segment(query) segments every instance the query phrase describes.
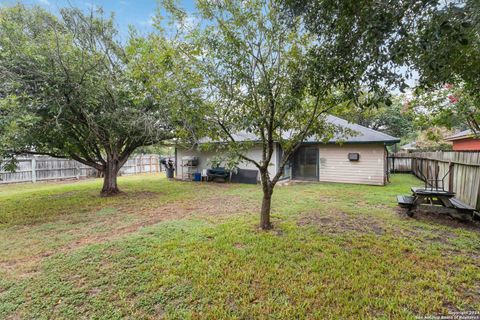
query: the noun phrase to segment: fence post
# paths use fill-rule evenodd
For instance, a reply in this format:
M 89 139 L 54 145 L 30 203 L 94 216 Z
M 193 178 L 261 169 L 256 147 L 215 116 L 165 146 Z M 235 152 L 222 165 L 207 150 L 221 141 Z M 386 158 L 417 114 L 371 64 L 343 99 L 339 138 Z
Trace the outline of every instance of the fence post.
M 449 163 L 449 192 L 453 192 L 454 178 L 454 163 L 450 162 Z
M 81 175 L 80 169 L 79 165 L 80 166 L 78 162 L 75 161 L 75 165 L 76 179 L 79 180 Z
M 31 160 L 31 177 L 32 183 L 36 183 L 37 179 L 36 174 L 36 159 L 34 156 Z

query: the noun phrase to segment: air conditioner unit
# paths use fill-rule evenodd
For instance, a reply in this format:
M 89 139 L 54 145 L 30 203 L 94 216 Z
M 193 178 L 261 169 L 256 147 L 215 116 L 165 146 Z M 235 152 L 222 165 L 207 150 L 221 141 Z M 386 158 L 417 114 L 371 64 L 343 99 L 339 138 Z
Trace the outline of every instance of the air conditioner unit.
M 358 153 L 348 153 L 348 157 L 349 161 L 359 161 L 360 157 L 360 154 Z

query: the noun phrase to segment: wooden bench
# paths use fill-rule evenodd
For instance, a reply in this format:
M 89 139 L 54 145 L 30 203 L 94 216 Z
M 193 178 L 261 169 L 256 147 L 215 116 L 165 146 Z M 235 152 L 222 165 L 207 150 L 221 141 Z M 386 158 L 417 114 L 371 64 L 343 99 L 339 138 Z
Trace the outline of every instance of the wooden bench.
M 409 207 L 414 204 L 413 203 L 415 198 L 414 196 L 411 196 L 397 195 L 397 200 L 399 205 L 403 207 Z
M 454 207 L 460 211 L 462 212 L 469 213 L 473 213 L 475 210 L 476 209 L 460 201 L 459 199 L 455 198 L 451 198 L 450 200 Z

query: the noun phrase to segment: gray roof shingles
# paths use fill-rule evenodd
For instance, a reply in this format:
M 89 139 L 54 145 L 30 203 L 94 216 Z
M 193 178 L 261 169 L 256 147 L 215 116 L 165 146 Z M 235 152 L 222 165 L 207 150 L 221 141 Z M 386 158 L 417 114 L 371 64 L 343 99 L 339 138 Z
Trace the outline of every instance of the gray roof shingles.
M 338 134 L 332 139 L 327 142 L 330 143 L 335 143 L 339 142 L 348 144 L 349 143 L 383 143 L 387 145 L 391 145 L 399 142 L 400 139 L 378 131 L 356 124 L 352 123 L 340 118 L 331 115 L 327 115 L 326 120 L 329 123 L 354 132 L 356 135 L 349 135 L 345 136 Z M 236 141 L 257 141 L 259 140 L 257 136 L 251 133 L 245 132 L 240 132 L 232 135 Z M 323 143 L 314 137 L 310 137 L 306 139 L 305 143 Z M 212 141 L 208 139 L 201 139 L 200 143 Z M 285 133 L 285 138 L 287 138 L 289 134 Z
M 332 124 L 345 128 L 349 129 L 357 133 L 356 135 L 352 136 L 342 137 L 344 136 L 338 136 L 330 140 L 329 143 L 335 143 L 340 140 L 344 140 L 344 143 L 367 143 L 382 142 L 388 144 L 394 144 L 400 142 L 400 139 L 381 132 L 376 130 L 371 129 L 348 121 L 331 115 L 327 115 L 327 121 Z

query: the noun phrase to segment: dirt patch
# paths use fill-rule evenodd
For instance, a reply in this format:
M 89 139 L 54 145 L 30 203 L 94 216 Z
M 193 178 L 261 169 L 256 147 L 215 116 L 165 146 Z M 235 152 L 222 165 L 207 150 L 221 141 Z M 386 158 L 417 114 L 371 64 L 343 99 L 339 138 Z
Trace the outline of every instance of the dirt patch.
M 219 195 L 215 193 L 215 196 L 187 201 L 173 202 L 152 207 L 136 208 L 127 204 L 123 207 L 107 208 L 114 211 L 110 214 L 91 213 L 81 220 L 85 225 L 72 224 L 72 228 L 65 232 L 75 235 L 80 235 L 70 242 L 57 248 L 43 251 L 34 255 L 28 255 L 0 262 L 0 268 L 17 277 L 24 278 L 34 275 L 37 271 L 37 266 L 46 258 L 58 253 L 66 253 L 88 245 L 106 242 L 138 231 L 144 228 L 164 221 L 179 220 L 194 217 L 202 219 L 209 219 L 214 217 L 214 221 L 236 214 L 252 212 L 258 209 L 258 204 L 250 200 L 246 200 L 239 196 Z M 160 194 L 151 192 L 137 192 L 118 196 L 136 199 L 140 197 L 155 199 Z M 68 218 L 62 223 L 71 223 Z M 55 232 L 47 237 L 56 237 Z
M 119 197 L 121 197 L 129 199 L 136 199 L 140 200 L 154 198 L 158 197 L 162 195 L 162 193 L 156 192 L 144 191 L 141 191 L 137 192 L 127 192 L 119 194 Z
M 308 214 L 299 219 L 298 224 L 300 226 L 314 226 L 318 228 L 320 232 L 324 233 L 337 234 L 356 232 L 365 233 L 372 233 L 378 235 L 383 235 L 385 232 L 385 227 L 380 221 L 370 217 L 357 215 L 349 215 L 343 212 L 336 212 L 328 216 L 317 213 Z
M 73 196 L 79 193 L 78 191 L 72 191 L 68 192 L 62 193 L 59 194 L 49 195 L 44 198 L 48 199 L 59 199 Z
M 93 234 L 76 240 L 72 243 L 55 252 L 63 252 L 72 250 L 86 245 L 105 242 L 138 231 L 142 228 L 150 226 L 164 221 L 179 220 L 194 216 L 202 217 L 207 215 L 222 216 L 228 216 L 236 213 L 249 212 L 248 207 L 253 208 L 253 206 L 248 206 L 240 204 L 242 202 L 240 197 L 234 196 L 215 197 L 215 201 L 209 201 L 206 199 L 202 201 L 180 202 L 170 203 L 160 207 L 152 209 L 145 209 L 137 212 L 138 221 L 121 226 L 115 227 L 107 232 L 97 234 Z M 114 224 L 118 217 L 111 214 L 105 222 Z
M 407 214 L 407 209 L 396 207 L 394 210 L 404 219 L 408 220 L 413 219 L 423 222 L 438 224 L 454 228 L 458 228 L 467 230 L 471 231 L 480 232 L 480 221 L 465 221 L 459 220 L 450 216 L 446 214 L 431 212 L 427 210 L 421 209 L 416 210 L 413 217 L 409 217 Z
M 462 296 L 467 297 L 473 301 L 480 301 L 480 282 L 476 282 L 471 288 L 468 288 L 461 286 L 456 290 L 461 293 Z
M 227 195 L 215 195 L 215 197 L 206 197 L 199 199 L 193 199 L 186 201 L 171 202 L 166 204 L 160 204 L 157 206 L 152 202 L 149 207 L 137 208 L 128 205 L 120 210 L 135 216 L 141 216 L 147 223 L 151 222 L 167 220 L 176 220 L 183 219 L 189 216 L 196 216 L 201 218 L 208 217 L 226 217 L 233 214 L 253 212 L 259 208 L 258 204 L 252 200 L 247 200 L 239 196 Z
M 0 269 L 5 272 L 10 276 L 14 276 L 20 278 L 30 278 L 38 274 L 38 268 L 37 270 L 38 263 L 45 257 L 31 257 L 33 258 L 18 260 L 0 261 Z
M 96 288 L 91 288 L 88 292 L 89 296 L 96 296 L 100 293 L 101 293 L 102 290 L 99 288 L 98 288 L 94 287 Z
M 470 231 L 476 233 L 480 232 L 480 227 L 478 223 L 473 221 L 467 222 L 455 219 L 445 214 L 428 212 L 424 210 L 417 210 L 412 218 L 406 215 L 406 210 L 398 207 L 393 210 L 398 213 L 401 219 L 406 222 L 401 225 L 392 225 L 392 232 L 398 235 L 409 239 L 416 242 L 421 247 L 425 247 L 432 244 L 436 245 L 440 245 L 443 255 L 448 259 L 452 256 L 460 254 L 471 257 L 470 249 L 460 250 L 456 242 L 462 235 L 463 230 Z

